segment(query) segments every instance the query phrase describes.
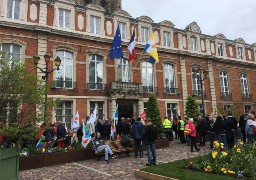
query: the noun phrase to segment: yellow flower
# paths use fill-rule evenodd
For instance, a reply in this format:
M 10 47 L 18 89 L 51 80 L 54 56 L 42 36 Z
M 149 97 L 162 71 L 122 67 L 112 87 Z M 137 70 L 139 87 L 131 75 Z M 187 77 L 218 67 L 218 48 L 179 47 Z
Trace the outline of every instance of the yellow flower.
M 45 148 L 43 148 L 42 151 L 43 154 L 45 152 Z
M 227 170 L 223 171 L 224 174 L 228 173 L 227 172 Z
M 218 147 L 216 148 L 220 147 L 220 145 L 218 141 L 214 141 L 214 147 Z
M 208 165 L 208 166 L 203 169 L 207 172 L 211 172 L 212 170 L 211 166 Z
M 222 173 L 224 171 L 226 171 L 226 168 L 221 168 Z
M 237 153 L 241 153 L 241 149 L 239 148 L 237 148 Z
M 212 157 L 215 159 L 218 154 L 218 152 L 217 151 L 213 151 L 212 153 Z
M 240 144 L 243 145 L 244 144 L 241 140 Z
M 223 157 L 227 156 L 227 152 L 223 151 L 222 150 L 222 155 Z

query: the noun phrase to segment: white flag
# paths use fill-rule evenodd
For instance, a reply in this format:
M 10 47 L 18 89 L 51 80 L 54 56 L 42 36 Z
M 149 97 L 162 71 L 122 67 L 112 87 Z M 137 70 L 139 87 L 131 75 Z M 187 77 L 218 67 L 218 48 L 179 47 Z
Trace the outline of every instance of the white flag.
M 89 119 L 86 124 L 94 124 L 96 120 L 97 106 L 95 106 L 95 108 L 93 112 L 93 115 L 92 113 Z
M 79 117 L 78 110 L 76 114 L 76 115 L 73 121 L 73 124 L 72 129 L 78 129 L 79 127 Z

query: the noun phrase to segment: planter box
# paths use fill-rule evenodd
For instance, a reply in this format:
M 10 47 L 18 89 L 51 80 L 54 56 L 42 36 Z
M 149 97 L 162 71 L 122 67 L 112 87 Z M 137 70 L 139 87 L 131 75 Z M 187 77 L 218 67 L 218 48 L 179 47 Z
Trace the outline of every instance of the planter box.
M 94 151 L 90 149 L 86 149 L 82 150 L 78 150 L 68 151 L 68 160 L 69 164 L 71 162 L 81 161 L 91 159 L 96 158 L 96 156 Z
M 45 154 L 44 157 L 44 164 L 45 168 L 47 166 L 51 166 L 60 164 L 64 164 L 68 163 L 68 153 L 66 152 L 55 152 L 57 153 Z
M 169 147 L 169 143 L 168 139 L 157 139 L 155 143 L 156 143 L 156 149 L 166 148 Z
M 0 176 L 0 180 L 18 180 L 19 161 L 19 154 L 18 150 L 19 149 L 14 148 L 10 149 L 0 150 L 0 167 L 1 171 Z
M 19 169 L 20 170 L 25 170 L 39 168 L 44 167 L 44 155 L 39 155 L 35 156 L 21 157 L 20 156 Z

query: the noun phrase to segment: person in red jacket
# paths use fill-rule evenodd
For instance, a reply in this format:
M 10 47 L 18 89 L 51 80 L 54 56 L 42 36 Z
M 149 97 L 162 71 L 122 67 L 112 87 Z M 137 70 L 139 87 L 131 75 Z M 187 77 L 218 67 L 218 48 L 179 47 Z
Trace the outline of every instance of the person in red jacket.
M 193 118 L 189 118 L 189 122 L 188 122 L 190 126 L 190 131 L 191 129 L 190 134 L 190 136 L 189 134 L 191 141 L 191 152 L 194 152 L 193 148 L 194 146 L 197 152 L 201 149 L 197 148 L 196 143 L 196 130 L 193 120 Z

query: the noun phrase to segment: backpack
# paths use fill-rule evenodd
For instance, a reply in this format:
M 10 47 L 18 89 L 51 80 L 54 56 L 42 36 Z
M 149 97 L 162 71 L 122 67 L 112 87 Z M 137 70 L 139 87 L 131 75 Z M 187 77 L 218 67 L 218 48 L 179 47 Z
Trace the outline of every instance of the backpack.
M 148 130 L 148 140 L 153 141 L 155 141 L 157 138 L 157 132 L 155 127 L 153 126 L 151 126 Z

